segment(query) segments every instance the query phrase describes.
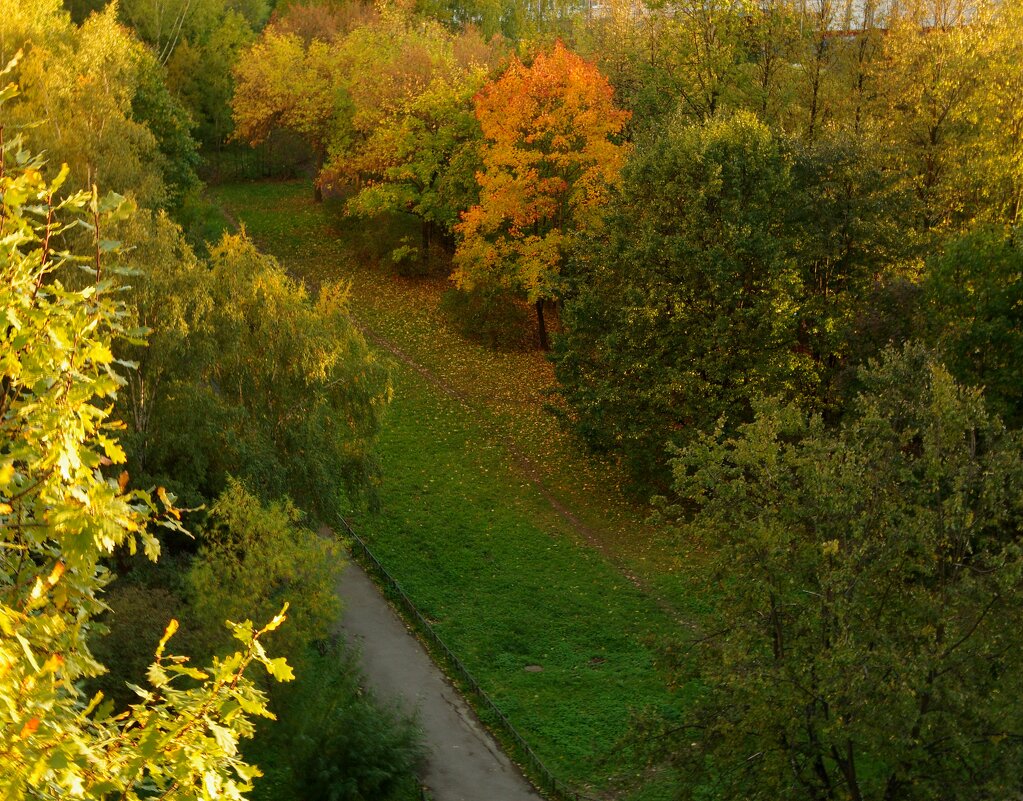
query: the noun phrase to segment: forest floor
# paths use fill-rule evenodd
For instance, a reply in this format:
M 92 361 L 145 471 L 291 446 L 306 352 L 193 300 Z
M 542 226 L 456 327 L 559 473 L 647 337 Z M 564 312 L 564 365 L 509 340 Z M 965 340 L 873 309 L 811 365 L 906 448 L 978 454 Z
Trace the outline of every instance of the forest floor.
M 315 205 L 308 181 L 217 186 L 211 195 L 232 223 L 242 222 L 253 239 L 314 291 L 323 281 L 349 281 L 352 315 L 370 342 L 391 362 L 396 395 L 379 436 L 378 456 L 383 473 L 379 512 L 356 511 L 352 522 L 440 634 L 555 774 L 590 794 L 646 801 L 671 797 L 672 775 L 638 773 L 623 743 L 634 715 L 676 706 L 689 688 L 672 691 L 657 661 L 663 645 L 682 636 L 694 602 L 681 575 L 689 555 L 683 542 L 647 521 L 647 508 L 629 499 L 616 466 L 587 455 L 547 409 L 555 376 L 543 353 L 533 350 L 496 350 L 464 337 L 441 304 L 448 283 L 443 277 L 398 277 L 386 255 L 404 241 L 418 241 L 416 221 L 396 216 L 369 221 L 342 217 L 338 201 Z

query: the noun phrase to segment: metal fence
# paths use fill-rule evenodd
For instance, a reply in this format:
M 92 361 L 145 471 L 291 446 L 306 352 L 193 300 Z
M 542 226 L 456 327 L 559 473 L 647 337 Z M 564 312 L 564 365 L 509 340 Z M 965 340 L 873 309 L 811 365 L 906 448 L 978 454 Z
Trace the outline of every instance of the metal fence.
M 398 605 L 408 621 L 413 624 L 435 652 L 443 657 L 456 678 L 475 699 L 478 710 L 484 711 L 501 738 L 511 745 L 521 761 L 526 773 L 541 791 L 555 801 L 596 801 L 590 797 L 579 793 L 552 774 L 520 734 L 485 692 L 476 679 L 440 637 L 397 582 L 388 572 L 363 540 L 353 529 L 346 519 L 341 518 L 341 522 L 352 542 L 352 556 L 373 571 Z

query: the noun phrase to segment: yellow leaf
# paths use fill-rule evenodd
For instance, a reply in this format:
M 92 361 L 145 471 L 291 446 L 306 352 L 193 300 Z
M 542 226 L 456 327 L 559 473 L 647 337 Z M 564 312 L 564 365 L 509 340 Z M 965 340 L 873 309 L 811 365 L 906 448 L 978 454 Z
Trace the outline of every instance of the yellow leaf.
M 159 643 L 156 652 L 156 657 L 159 659 L 162 655 L 166 645 L 170 638 L 175 634 L 179 627 L 178 620 L 171 618 Z

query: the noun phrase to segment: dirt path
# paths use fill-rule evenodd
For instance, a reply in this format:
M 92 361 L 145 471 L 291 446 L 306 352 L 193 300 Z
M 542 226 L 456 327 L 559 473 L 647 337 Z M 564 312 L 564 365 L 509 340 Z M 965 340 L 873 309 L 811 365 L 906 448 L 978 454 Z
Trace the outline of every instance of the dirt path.
M 424 781 L 434 801 L 542 801 L 532 788 L 477 720 L 465 701 L 445 678 L 416 638 L 411 635 L 373 583 L 359 566 L 350 562 L 340 580 L 338 591 L 345 604 L 340 629 L 349 643 L 360 652 L 360 660 L 370 685 L 382 699 L 397 701 L 406 711 L 417 711 L 429 752 Z

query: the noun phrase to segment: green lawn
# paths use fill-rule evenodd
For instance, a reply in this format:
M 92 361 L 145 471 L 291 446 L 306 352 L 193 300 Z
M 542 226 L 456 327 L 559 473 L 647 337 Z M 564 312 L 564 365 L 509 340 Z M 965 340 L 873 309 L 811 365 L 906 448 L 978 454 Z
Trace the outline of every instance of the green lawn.
M 679 553 L 664 533 L 645 524 L 643 511 L 623 497 L 615 467 L 587 458 L 542 407 L 554 377 L 542 353 L 495 352 L 463 338 L 439 309 L 442 280 L 397 278 L 380 260 L 395 242 L 418 233 L 413 220 L 396 218 L 367 222 L 341 218 L 336 204 L 313 205 L 308 183 L 263 183 L 218 187 L 212 199 L 244 225 L 257 242 L 313 287 L 325 280 L 351 280 L 352 310 L 358 321 L 389 340 L 428 373 L 394 361 L 395 396 L 377 448 L 382 469 L 381 512 L 356 514 L 355 526 L 452 648 L 554 773 L 582 788 L 614 789 L 622 766 L 613 758 L 633 710 L 672 702 L 665 680 L 653 665 L 657 641 L 679 628 L 663 608 L 668 603 L 682 615 L 690 602 L 677 572 Z M 670 781 L 665 776 L 623 796 L 647 799 L 670 797 Z M 583 532 L 555 509 L 536 481 L 585 524 Z M 535 466 L 531 479 L 510 454 L 513 446 Z M 542 672 L 525 672 L 526 665 L 541 665 Z M 621 567 L 640 577 L 630 582 Z

